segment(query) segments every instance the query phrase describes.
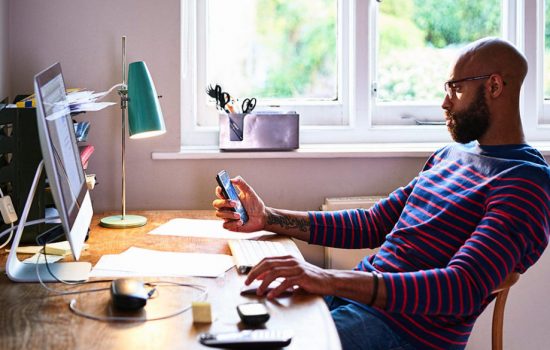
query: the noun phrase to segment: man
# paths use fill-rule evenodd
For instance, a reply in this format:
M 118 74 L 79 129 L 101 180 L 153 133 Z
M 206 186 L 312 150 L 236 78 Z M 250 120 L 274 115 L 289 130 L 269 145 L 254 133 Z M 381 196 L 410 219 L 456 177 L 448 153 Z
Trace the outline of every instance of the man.
M 279 277 L 286 280 L 266 296 L 273 299 L 290 286 L 297 285 L 307 292 L 325 296 L 345 349 L 464 349 L 476 319 L 493 298 L 491 292 L 513 271 L 524 273 L 540 256 L 547 245 L 550 228 L 549 216 L 550 170 L 541 154 L 525 143 L 519 109 L 520 88 L 527 72 L 527 63 L 523 55 L 507 42 L 496 38 L 486 38 L 468 45 L 460 54 L 445 85 L 446 94 L 443 103 L 448 128 L 456 143 L 436 151 L 428 160 L 423 170 L 406 186 L 396 190 L 369 210 L 358 209 L 334 212 L 294 212 L 267 207 L 250 186 L 241 177 L 231 180 L 241 192 L 240 196 L 250 218 L 244 226 L 238 215 L 228 210 L 236 204 L 222 198 L 219 187 L 213 204 L 227 229 L 242 232 L 267 230 L 320 245 L 347 248 L 380 247 L 379 252 L 362 260 L 353 271 L 326 270 L 291 257 L 268 258 L 255 266 L 247 277 L 246 284 L 256 279 L 264 280 L 257 293 L 263 294 L 270 282 Z

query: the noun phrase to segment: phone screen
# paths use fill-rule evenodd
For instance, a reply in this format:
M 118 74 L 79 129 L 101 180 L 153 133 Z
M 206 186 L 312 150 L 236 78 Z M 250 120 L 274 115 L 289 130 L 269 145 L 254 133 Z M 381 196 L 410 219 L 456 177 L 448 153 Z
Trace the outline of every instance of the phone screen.
M 238 204 L 234 210 L 240 214 L 242 222 L 245 223 L 248 221 L 248 216 L 241 202 L 235 189 L 230 180 L 229 176 L 224 169 L 217 174 L 216 178 L 219 185 L 222 189 L 222 192 L 225 198 L 233 200 Z

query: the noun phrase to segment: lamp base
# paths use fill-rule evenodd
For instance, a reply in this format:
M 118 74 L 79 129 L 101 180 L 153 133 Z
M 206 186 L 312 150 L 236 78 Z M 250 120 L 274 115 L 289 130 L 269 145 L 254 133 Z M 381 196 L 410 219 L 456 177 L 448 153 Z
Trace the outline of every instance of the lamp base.
M 136 215 L 125 215 L 123 220 L 122 215 L 114 215 L 116 216 L 111 216 L 100 219 L 100 225 L 104 227 L 111 228 L 132 228 L 144 226 L 147 222 L 147 218 L 142 216 Z

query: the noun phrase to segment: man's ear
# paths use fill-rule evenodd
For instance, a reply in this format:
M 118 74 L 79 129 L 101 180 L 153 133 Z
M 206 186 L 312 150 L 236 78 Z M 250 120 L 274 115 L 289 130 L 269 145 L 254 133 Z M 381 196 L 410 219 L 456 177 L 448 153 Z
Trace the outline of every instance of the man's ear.
M 488 81 L 490 94 L 491 97 L 495 98 L 501 95 L 503 91 L 505 84 L 505 83 L 502 78 L 499 74 L 494 74 L 489 77 Z

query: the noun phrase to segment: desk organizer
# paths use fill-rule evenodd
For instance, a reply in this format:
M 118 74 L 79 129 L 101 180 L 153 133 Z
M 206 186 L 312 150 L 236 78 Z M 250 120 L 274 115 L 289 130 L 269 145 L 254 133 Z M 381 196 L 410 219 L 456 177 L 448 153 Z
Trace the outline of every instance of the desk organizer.
M 295 113 L 274 114 L 220 114 L 219 119 L 219 146 L 220 150 L 229 151 L 278 151 L 291 150 L 299 148 L 299 115 Z

